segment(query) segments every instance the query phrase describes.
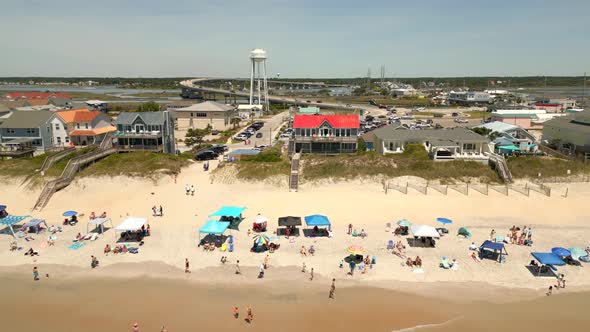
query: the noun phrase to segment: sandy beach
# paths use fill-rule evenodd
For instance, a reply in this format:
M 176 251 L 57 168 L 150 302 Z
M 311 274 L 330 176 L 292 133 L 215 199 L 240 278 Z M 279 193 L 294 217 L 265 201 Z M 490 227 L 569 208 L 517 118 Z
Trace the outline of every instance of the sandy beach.
M 533 193 L 528 197 L 512 192 L 507 196 L 491 191 L 488 196 L 470 192 L 469 197 L 458 193 L 424 195 L 411 191 L 406 195 L 390 191 L 386 196 L 380 184 L 368 181 L 340 182 L 302 187 L 297 194 L 270 184 L 236 182 L 231 184 L 214 182 L 197 162 L 175 178 L 165 177 L 157 182 L 130 178 L 82 179 L 56 194 L 43 211 L 30 211 L 39 193 L 20 187 L 18 180 L 0 187 L 1 201 L 12 215 L 29 215 L 47 220 L 48 224 L 60 225 L 65 210 L 75 210 L 84 215 L 76 226 L 66 226 L 53 247 L 40 248 L 48 234 L 35 235 L 32 242 L 19 241 L 20 246 L 39 251 L 40 255 L 33 258 L 8 250 L 12 235 L 0 234 L 0 272 L 15 287 L 2 287 L 29 302 L 4 308 L 14 314 L 26 310 L 28 304 L 40 308 L 73 305 L 68 296 L 79 306 L 93 308 L 103 303 L 103 315 L 113 314 L 112 320 L 102 319 L 100 327 L 124 331 L 132 321 L 142 321 L 155 331 L 164 321 L 176 331 L 187 331 L 189 326 L 237 328 L 230 312 L 236 298 L 240 300 L 239 306 L 251 305 L 261 312 L 259 330 L 357 330 L 363 326 L 372 331 L 388 331 L 453 320 L 442 326 L 423 327 L 424 330 L 463 330 L 486 321 L 484 313 L 494 309 L 510 318 L 516 314 L 508 309 L 522 306 L 517 304 L 530 300 L 530 307 L 548 310 L 563 301 L 571 303 L 569 316 L 576 312 L 574 306 L 590 288 L 590 274 L 585 267 L 563 266 L 558 271 L 565 274 L 568 286 L 548 298 L 544 294 L 556 279 L 535 277 L 524 267 L 531 261 L 530 251 L 549 251 L 553 247 L 584 247 L 588 245 L 590 211 L 583 208 L 590 197 L 590 186 L 583 184 L 553 185 L 553 195 L 548 197 Z M 138 254 L 103 255 L 103 247 L 115 244 L 116 234 L 111 229 L 76 251 L 68 248 L 77 232 L 86 233 L 88 217 L 92 210 L 98 214 L 105 210 L 115 225 L 127 216 L 148 217 L 152 232 Z M 407 256 L 423 258 L 423 273 L 417 273 L 403 264 L 403 260 L 386 250 L 388 240 L 407 242 L 405 238 L 384 231 L 385 225 L 404 218 L 418 224 L 437 226 L 436 217 L 448 217 L 455 222 L 448 226 L 450 233 L 439 240 L 436 248 L 406 248 Z M 239 231 L 233 231 L 236 249 L 233 253 L 205 252 L 197 246 L 198 230 L 221 205 L 247 206 Z M 478 245 L 488 238 L 492 229 L 504 237 L 512 225 L 533 227 L 533 246 L 507 245 L 507 263 L 500 264 L 490 260 L 474 262 L 467 247 L 473 242 Z M 323 213 L 332 222 L 333 238 L 292 238 L 276 237 L 277 218 L 286 215 L 302 216 Z M 270 266 L 263 280 L 256 279 L 257 270 L 266 255 L 250 253 L 251 242 L 247 231 L 258 212 L 270 219 L 267 235 L 282 247 L 270 256 Z M 352 244 L 364 246 L 366 254 L 376 257 L 376 264 L 365 274 L 346 275 L 347 269 L 339 269 L 339 263 L 347 254 L 346 248 Z M 442 255 L 459 263 L 458 271 L 438 268 Z M 338 280 L 338 297 L 333 303 L 326 298 L 332 277 Z M 348 223 L 369 233 L 365 239 L 346 235 Z M 31 268 L 38 265 L 42 275 L 49 273 L 50 277 L 33 284 Z M 515 331 L 521 319 L 536 312 L 526 310 L 514 317 L 515 325 L 502 328 Z M 468 227 L 474 235 L 471 239 L 454 236 L 460 227 Z M 303 246 L 315 246 L 316 255 L 303 257 L 298 251 Z M 317 273 L 314 282 L 300 271 L 303 263 Z M 152 217 L 152 205 L 163 205 L 164 217 Z M 100 268 L 90 270 L 90 254 L 100 259 Z M 291 310 L 306 319 L 292 319 L 297 325 L 286 324 Z M 196 196 L 184 195 L 185 184 L 196 186 Z M 234 275 L 234 265 L 237 259 L 245 272 L 239 276 Z M 191 275 L 183 273 L 185 257 L 191 262 Z M 56 328 L 46 331 L 63 331 L 66 326 L 52 320 Z M 196 296 L 188 298 L 177 296 L 187 289 Z M 21 324 L 25 332 L 41 327 Z M 551 330 L 548 324 L 538 324 L 538 330 Z M 222 266 L 220 257 L 227 255 L 229 262 Z M 72 320 L 82 323 L 87 320 L 82 315 Z M 116 310 L 117 304 L 135 309 Z M 535 316 L 538 323 L 548 319 Z M 151 310 L 162 312 L 159 318 Z M 484 309 L 490 302 L 493 309 Z M 567 187 L 568 197 L 562 197 Z

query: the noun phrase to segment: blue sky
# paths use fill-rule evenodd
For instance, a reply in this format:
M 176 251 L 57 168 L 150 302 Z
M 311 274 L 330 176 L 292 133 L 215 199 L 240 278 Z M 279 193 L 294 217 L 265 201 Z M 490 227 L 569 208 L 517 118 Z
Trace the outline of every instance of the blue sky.
M 370 67 L 374 77 L 379 75 L 379 67 L 385 64 L 387 77 L 515 75 L 579 75 L 590 70 L 590 1 L 496 0 L 381 1 L 317 0 L 179 0 L 175 1 L 127 0 L 74 1 L 70 0 L 2 0 L 0 4 L 0 76 L 132 76 L 155 77 L 189 76 L 242 77 L 249 76 L 248 57 L 251 48 L 261 47 L 267 49 L 269 76 L 280 73 L 281 77 L 357 77 L 365 75 Z

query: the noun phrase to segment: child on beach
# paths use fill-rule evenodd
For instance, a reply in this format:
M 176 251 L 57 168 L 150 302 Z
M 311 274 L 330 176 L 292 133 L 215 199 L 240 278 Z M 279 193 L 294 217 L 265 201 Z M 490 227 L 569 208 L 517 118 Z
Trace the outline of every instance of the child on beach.
M 237 260 L 235 267 L 236 268 L 235 273 L 237 275 L 241 274 L 240 268 L 239 266 L 239 262 L 241 261 Z
M 303 263 L 301 272 L 304 273 L 305 273 L 306 269 L 306 265 L 304 261 Z
M 235 319 L 238 319 L 239 317 L 239 311 L 238 307 L 234 306 L 233 311 L 233 315 Z
M 334 299 L 335 289 L 335 277 L 332 281 L 331 288 L 330 286 L 329 298 Z
M 192 184 L 190 189 L 191 193 L 191 196 L 194 196 L 195 192 L 195 189 L 193 185 Z
M 39 273 L 37 268 L 36 265 L 33 269 L 33 273 L 34 281 L 38 281 L 39 279 Z
M 188 258 L 185 258 L 185 273 L 190 273 L 189 267 L 189 263 Z
M 547 296 L 551 296 L 552 294 L 553 286 L 549 286 L 548 292 L 546 294 Z
M 252 323 L 253 319 L 252 307 L 251 309 L 251 307 L 247 307 L 247 316 L 246 320 L 248 323 Z
M 310 273 L 310 281 L 313 281 L 314 275 L 314 269 L 312 266 Z

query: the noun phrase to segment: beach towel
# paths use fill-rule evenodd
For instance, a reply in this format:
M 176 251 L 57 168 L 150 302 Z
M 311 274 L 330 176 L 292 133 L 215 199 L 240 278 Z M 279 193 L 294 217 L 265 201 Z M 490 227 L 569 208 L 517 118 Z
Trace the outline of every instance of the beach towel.
M 413 273 L 421 274 L 424 274 L 424 270 L 421 268 L 417 269 L 415 269 L 414 268 Z
M 85 244 L 84 242 L 76 242 L 78 243 L 74 243 L 68 247 L 69 249 L 76 250 L 86 245 Z

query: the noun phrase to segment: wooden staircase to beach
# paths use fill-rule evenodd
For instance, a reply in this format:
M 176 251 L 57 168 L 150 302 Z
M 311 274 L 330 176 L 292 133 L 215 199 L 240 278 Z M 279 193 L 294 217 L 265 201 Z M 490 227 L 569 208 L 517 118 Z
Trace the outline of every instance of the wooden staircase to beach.
M 33 208 L 40 210 L 45 207 L 55 192 L 68 186 L 73 180 L 77 172 L 81 170 L 85 166 L 97 160 L 117 152 L 116 148 L 112 146 L 112 135 L 106 135 L 97 150 L 90 152 L 69 160 L 60 177 L 50 181 L 45 185 L 40 195 Z
M 489 161 L 490 163 L 498 173 L 498 174 L 503 181 L 503 182 L 507 183 L 511 183 L 513 182 L 513 178 L 511 173 L 509 169 L 505 158 L 501 155 L 493 153 L 492 153 L 490 154 L 489 155 Z
M 295 153 L 292 158 L 291 163 L 290 175 L 289 180 L 289 190 L 292 191 L 298 191 L 299 173 L 300 157 L 300 153 Z
M 75 152 L 75 148 L 72 146 L 73 147 L 68 147 L 56 153 L 51 155 L 45 159 L 40 170 L 41 175 L 44 175 L 45 170 L 46 171 L 52 166 L 72 153 Z

